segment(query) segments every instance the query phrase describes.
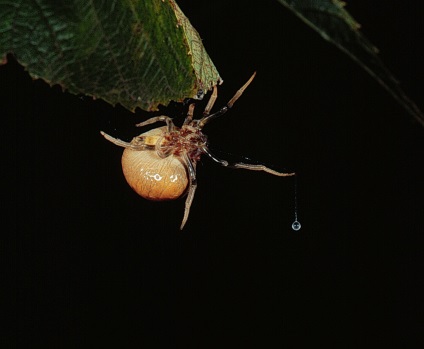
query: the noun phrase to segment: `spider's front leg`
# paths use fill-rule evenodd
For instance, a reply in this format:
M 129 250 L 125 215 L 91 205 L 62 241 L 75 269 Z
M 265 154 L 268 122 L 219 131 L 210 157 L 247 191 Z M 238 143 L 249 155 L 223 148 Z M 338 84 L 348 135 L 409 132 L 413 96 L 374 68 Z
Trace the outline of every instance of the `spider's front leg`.
M 193 102 L 191 105 L 190 103 L 188 110 L 187 115 L 184 121 L 183 125 L 187 125 L 190 124 L 193 118 L 195 105 Z
M 188 219 L 189 214 L 192 202 L 194 198 L 195 193 L 197 186 L 196 173 L 195 166 L 196 168 L 196 163 L 191 161 L 191 160 L 187 154 L 185 154 L 183 158 L 186 164 L 188 169 L 189 179 L 189 186 L 186 200 L 185 204 L 185 208 L 182 222 L 180 228 L 180 230 L 182 230 L 186 223 Z
M 217 158 L 214 154 L 211 153 L 209 149 L 205 146 L 202 149 L 203 153 L 205 153 L 209 158 L 223 166 L 231 168 L 238 168 L 256 171 L 263 171 L 269 173 L 273 175 L 284 177 L 289 176 L 293 176 L 296 174 L 293 172 L 287 173 L 283 172 L 279 172 L 269 168 L 263 165 L 257 164 L 249 164 L 241 162 L 233 163 L 230 164 L 228 161 Z
M 283 172 L 279 172 L 269 168 L 263 165 L 255 164 L 248 164 L 240 162 L 239 163 L 235 163 L 230 165 L 228 165 L 228 167 L 237 168 L 248 169 L 246 170 L 263 171 L 269 173 L 273 175 L 284 177 L 289 176 L 293 176 L 297 173 L 293 172 L 287 173 Z
M 111 136 L 102 131 L 100 131 L 100 133 L 105 139 L 118 146 L 125 148 L 129 148 L 133 150 L 139 150 L 137 151 L 148 149 L 152 149 L 152 146 L 144 142 L 144 137 L 142 136 L 135 137 L 136 141 L 133 140 L 131 143 L 126 142 L 122 140 Z
M 170 132 L 173 130 L 174 126 L 174 125 L 171 118 L 167 116 L 156 116 L 158 117 L 153 117 L 143 122 L 139 123 L 134 126 L 139 127 L 140 127 L 152 124 L 158 122 L 164 122 L 167 124 L 168 128 L 168 132 Z
M 199 128 L 202 129 L 207 123 L 216 118 L 222 115 L 228 111 L 234 104 L 243 93 L 249 85 L 253 80 L 257 72 L 254 73 L 249 79 L 236 93 L 227 104 L 216 112 L 210 115 L 210 112 L 217 98 L 217 89 L 214 85 L 214 89 L 210 99 L 205 109 L 203 118 L 199 120 Z

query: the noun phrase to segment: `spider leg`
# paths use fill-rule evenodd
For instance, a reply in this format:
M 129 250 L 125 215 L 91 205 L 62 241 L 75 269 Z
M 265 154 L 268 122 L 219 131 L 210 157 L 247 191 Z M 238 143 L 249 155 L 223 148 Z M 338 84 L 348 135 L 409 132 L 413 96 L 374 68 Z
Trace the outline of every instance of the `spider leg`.
M 174 127 L 174 125 L 171 118 L 167 116 L 156 116 L 158 117 L 153 117 L 143 122 L 139 123 L 134 126 L 139 127 L 140 127 L 152 124 L 158 122 L 164 122 L 167 124 L 168 128 L 168 132 L 172 131 L 172 130 Z
M 153 148 L 150 145 L 144 144 L 144 137 L 139 137 L 138 142 L 134 144 L 135 143 L 129 143 L 117 138 L 115 138 L 109 135 L 102 131 L 100 131 L 101 135 L 107 140 L 118 146 L 126 148 L 130 148 L 134 150 L 140 150 L 149 149 Z
M 203 152 L 204 153 L 210 158 L 214 161 L 225 167 L 229 166 L 229 165 L 228 161 L 217 158 L 214 154 L 211 153 L 209 149 L 205 146 L 204 146 L 201 148 Z
M 289 176 L 294 176 L 295 172 L 288 173 L 280 172 L 274 170 L 267 167 L 263 165 L 255 164 L 248 164 L 240 162 L 239 162 L 229 165 L 228 166 L 228 167 L 237 168 L 248 169 L 246 170 L 263 171 L 269 173 L 273 175 L 284 177 Z
M 187 125 L 188 124 L 192 121 L 194 113 L 195 104 L 193 103 L 189 105 L 189 107 L 186 118 L 185 119 L 183 125 Z
M 256 72 L 254 72 L 252 76 L 249 79 L 236 93 L 225 106 L 220 109 L 216 112 L 210 115 L 209 116 L 209 112 L 213 105 L 215 101 L 214 99 L 212 102 L 213 96 L 213 94 L 211 97 L 205 109 L 204 117 L 203 118 L 199 120 L 199 128 L 203 128 L 205 124 L 209 122 L 213 119 L 224 114 L 225 113 L 232 107 L 237 100 L 243 93 L 253 80 L 256 74 Z M 214 93 L 215 91 L 216 85 L 214 88 Z M 209 106 L 209 111 L 208 109 Z
M 195 163 L 192 162 L 187 155 L 186 153 L 184 156 L 184 161 L 186 162 L 189 174 L 189 187 L 187 196 L 185 204 L 185 208 L 182 222 L 180 228 L 180 230 L 182 230 L 186 223 L 188 219 L 189 214 L 192 202 L 194 198 L 195 193 L 197 186 Z
M 296 174 L 293 172 L 289 173 L 279 172 L 269 168 L 263 165 L 257 164 L 249 164 L 241 162 L 234 163 L 230 164 L 228 161 L 217 158 L 216 156 L 211 153 L 209 149 L 205 146 L 201 148 L 203 152 L 214 161 L 225 167 L 233 168 L 237 168 L 250 170 L 257 171 L 263 171 L 269 173 L 273 175 L 284 177 L 289 176 L 293 176 Z
M 212 108 L 217 98 L 218 93 L 217 92 L 217 88 L 216 84 L 213 88 L 213 91 L 209 100 L 207 104 L 203 113 L 204 117 L 208 116 L 209 115 Z

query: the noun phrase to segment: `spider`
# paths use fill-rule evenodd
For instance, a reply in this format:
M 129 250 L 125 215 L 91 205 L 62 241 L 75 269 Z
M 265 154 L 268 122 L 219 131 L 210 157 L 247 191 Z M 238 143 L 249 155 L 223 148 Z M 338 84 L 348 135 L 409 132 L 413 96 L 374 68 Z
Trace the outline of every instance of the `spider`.
M 159 122 L 163 122 L 167 125 L 156 128 L 143 133 L 133 138 L 130 143 L 114 138 L 102 131 L 100 132 L 108 141 L 125 148 L 122 157 L 122 169 L 127 182 L 135 192 L 146 199 L 158 201 L 176 199 L 186 193 L 185 209 L 180 229 L 182 230 L 187 221 L 197 186 L 196 173 L 196 164 L 203 153 L 222 166 L 258 171 L 263 171 L 280 177 L 296 175 L 293 173 L 286 173 L 278 172 L 262 165 L 239 162 L 231 164 L 227 161 L 216 157 L 209 149 L 206 135 L 202 131 L 203 127 L 212 120 L 226 113 L 243 93 L 255 77 L 256 71 L 249 79 L 235 94 L 226 105 L 214 113 L 210 114 L 217 97 L 217 87 L 215 86 L 203 113 L 203 117 L 199 119 L 193 119 L 195 103 L 189 105 L 188 112 L 181 128 L 175 126 L 171 118 L 167 116 L 157 116 L 135 125 L 140 127 Z

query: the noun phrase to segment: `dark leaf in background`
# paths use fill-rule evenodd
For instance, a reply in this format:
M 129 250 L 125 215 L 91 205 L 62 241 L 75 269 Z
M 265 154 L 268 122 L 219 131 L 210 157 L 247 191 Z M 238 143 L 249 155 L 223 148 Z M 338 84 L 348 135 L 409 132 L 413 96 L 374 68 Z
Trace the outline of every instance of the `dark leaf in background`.
M 378 57 L 378 49 L 371 44 L 359 31 L 360 26 L 352 16 L 344 9 L 345 3 L 339 0 L 277 0 L 282 4 L 292 11 L 307 24 L 319 33 L 321 37 L 337 46 L 341 50 L 354 60 L 385 88 L 423 127 L 424 125 L 424 115 L 414 102 L 404 93 L 397 80 Z

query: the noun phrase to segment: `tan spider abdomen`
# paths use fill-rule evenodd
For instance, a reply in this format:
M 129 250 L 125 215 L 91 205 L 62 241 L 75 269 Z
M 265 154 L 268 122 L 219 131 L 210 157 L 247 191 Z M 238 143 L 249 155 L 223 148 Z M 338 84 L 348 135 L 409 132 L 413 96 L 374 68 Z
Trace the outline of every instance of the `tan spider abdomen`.
M 181 196 L 186 190 L 188 183 L 186 168 L 178 157 L 171 155 L 165 158 L 158 157 L 156 150 L 133 150 L 130 148 L 126 148 L 122 156 L 122 167 L 124 175 L 128 183 L 135 192 L 146 199 L 158 201 L 175 199 Z M 144 136 L 153 138 L 161 133 L 158 129 L 154 129 L 139 136 Z

